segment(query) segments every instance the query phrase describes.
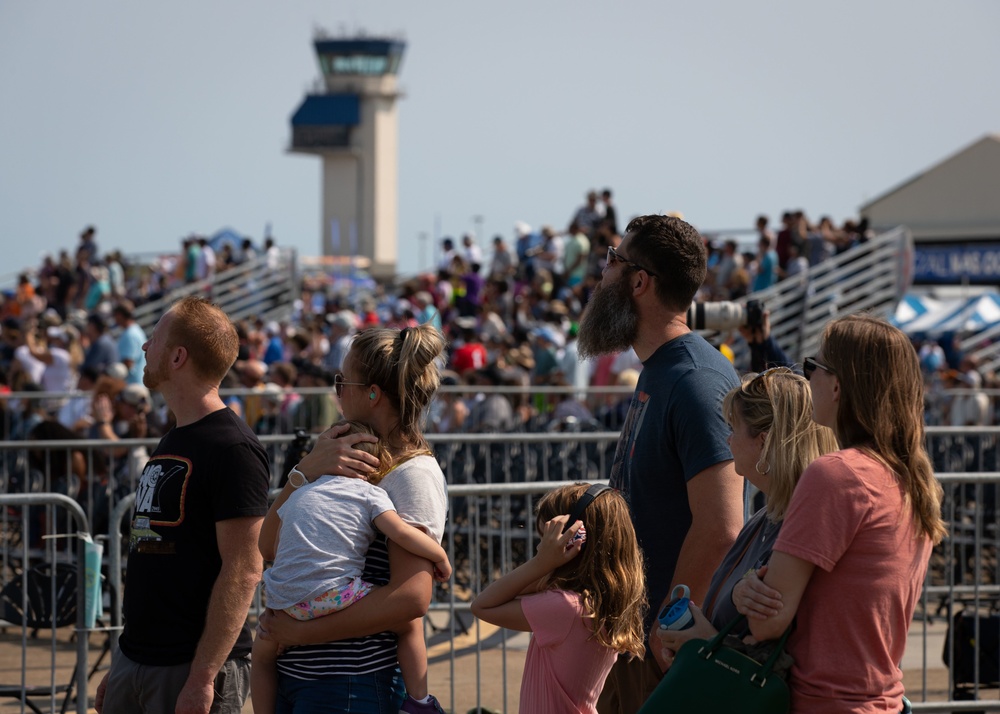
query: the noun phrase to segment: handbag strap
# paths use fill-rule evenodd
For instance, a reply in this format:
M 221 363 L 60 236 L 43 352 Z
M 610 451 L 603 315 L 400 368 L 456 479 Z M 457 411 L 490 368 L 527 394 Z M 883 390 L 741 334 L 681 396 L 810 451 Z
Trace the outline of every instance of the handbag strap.
M 779 640 L 777 645 L 759 673 L 761 680 L 760 686 L 763 687 L 767 677 L 772 670 L 777 660 L 783 652 L 787 641 L 795 624 L 794 618 Z M 752 676 L 751 681 L 755 681 Z
M 759 686 L 763 687 L 777 660 L 783 652 L 787 641 L 795 624 L 794 620 L 783 633 L 772 653 L 767 660 L 751 678 L 756 684 L 759 678 Z M 729 633 L 747 619 L 745 615 L 740 615 L 719 631 L 715 636 L 699 649 L 699 654 L 703 654 L 704 659 L 710 659 L 722 644 Z

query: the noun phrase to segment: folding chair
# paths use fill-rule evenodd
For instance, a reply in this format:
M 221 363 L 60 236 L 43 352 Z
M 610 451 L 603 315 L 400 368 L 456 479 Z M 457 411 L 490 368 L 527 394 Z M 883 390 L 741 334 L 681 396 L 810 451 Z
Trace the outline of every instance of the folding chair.
M 0 618 L 8 623 L 30 629 L 32 639 L 36 638 L 39 630 L 60 628 L 76 624 L 77 610 L 77 574 L 75 565 L 64 563 L 53 564 L 45 563 L 32 567 L 26 574 L 26 588 L 21 576 L 16 576 L 0 590 Z M 60 712 L 65 713 L 72 698 L 77 668 L 82 664 L 78 661 L 67 684 L 42 685 L 0 684 L 0 697 L 18 698 L 36 714 L 43 714 L 42 710 L 30 699 L 46 697 L 66 693 Z M 76 636 L 87 636 L 84 632 Z

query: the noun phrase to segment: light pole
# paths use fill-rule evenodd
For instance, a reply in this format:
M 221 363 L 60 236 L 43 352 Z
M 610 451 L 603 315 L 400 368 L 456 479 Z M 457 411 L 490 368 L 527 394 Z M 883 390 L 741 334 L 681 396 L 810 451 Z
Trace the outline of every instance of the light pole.
M 471 218 L 476 227 L 475 234 L 475 242 L 478 244 L 483 237 L 482 230 L 482 226 L 484 222 L 484 215 L 475 215 Z

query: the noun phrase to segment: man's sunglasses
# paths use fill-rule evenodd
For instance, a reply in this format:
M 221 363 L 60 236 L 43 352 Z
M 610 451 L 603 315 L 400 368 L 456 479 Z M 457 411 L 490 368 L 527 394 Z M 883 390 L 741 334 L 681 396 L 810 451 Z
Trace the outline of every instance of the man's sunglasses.
M 658 277 L 657 274 L 649 270 L 641 265 L 622 256 L 618 253 L 614 247 L 608 245 L 606 262 L 608 266 L 618 263 L 622 263 L 630 266 L 636 269 L 645 271 L 649 275 L 653 277 Z

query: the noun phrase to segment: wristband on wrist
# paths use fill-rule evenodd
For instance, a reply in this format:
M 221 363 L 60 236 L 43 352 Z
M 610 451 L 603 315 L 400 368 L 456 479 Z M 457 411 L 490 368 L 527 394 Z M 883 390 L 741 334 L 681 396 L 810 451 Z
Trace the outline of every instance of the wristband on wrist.
M 304 473 L 296 466 L 291 469 L 288 476 L 288 482 L 294 490 L 308 483 L 308 480 Z

